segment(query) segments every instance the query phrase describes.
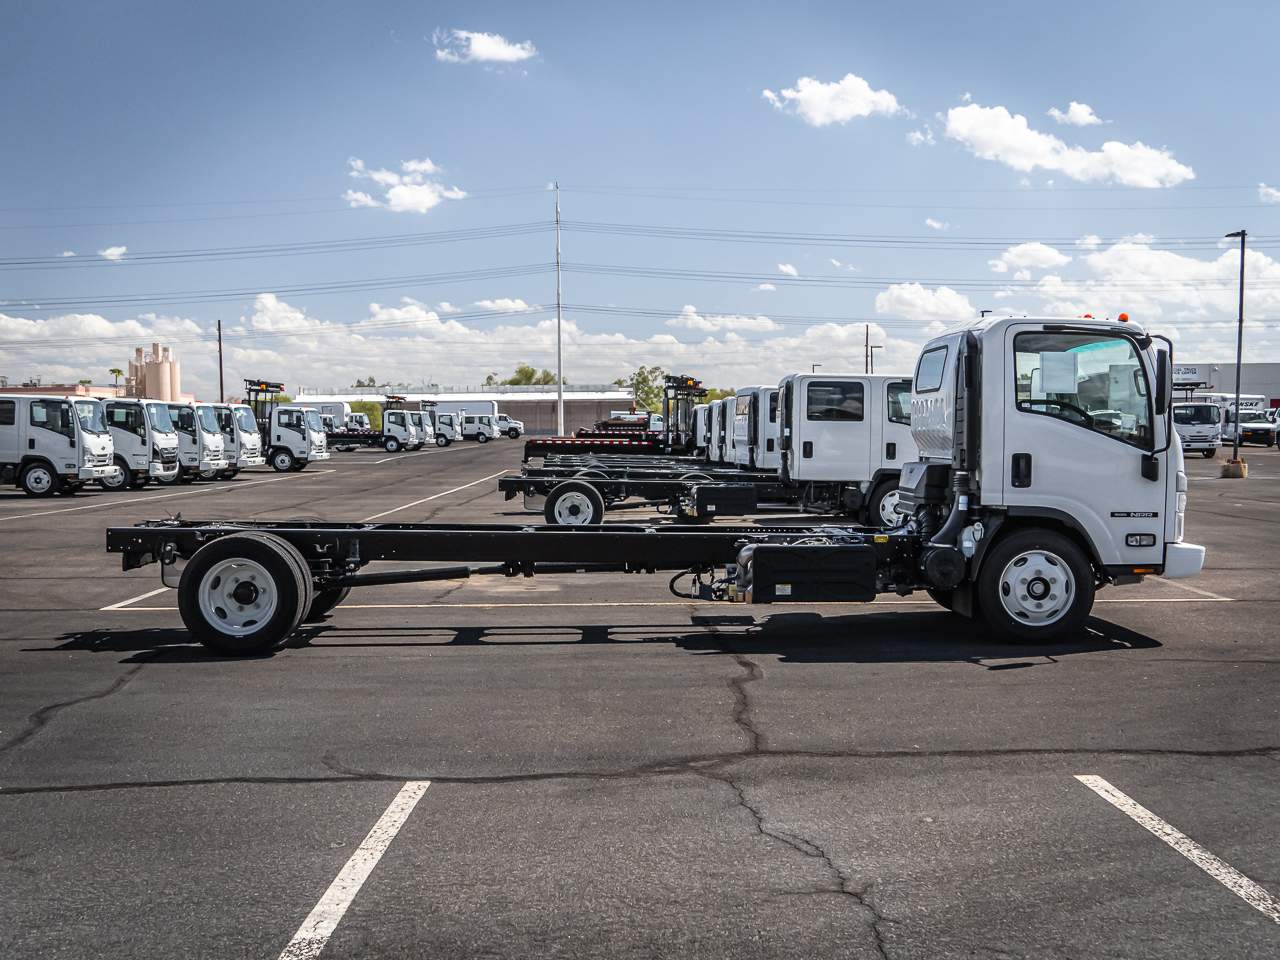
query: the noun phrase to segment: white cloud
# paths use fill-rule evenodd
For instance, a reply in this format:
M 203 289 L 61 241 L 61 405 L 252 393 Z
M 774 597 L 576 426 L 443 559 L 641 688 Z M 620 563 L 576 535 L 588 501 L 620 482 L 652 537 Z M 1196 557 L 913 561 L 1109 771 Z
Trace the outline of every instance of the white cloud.
M 922 129 L 909 131 L 906 135 L 907 142 L 913 146 L 933 146 L 937 143 L 934 134 L 930 126 L 927 123 Z
M 851 120 L 876 114 L 893 115 L 904 112 L 894 95 L 886 90 L 875 90 L 861 77 L 849 72 L 839 81 L 825 82 L 809 77 L 800 77 L 793 88 L 785 88 L 777 92 L 765 88 L 761 95 L 778 110 L 791 110 L 812 126 L 820 127 L 835 123 L 844 124 Z
M 777 266 L 778 271 L 783 274 L 793 277 L 798 277 L 798 271 L 796 267 L 789 263 L 779 263 Z
M 1101 244 L 1101 239 L 1097 235 L 1089 234 L 1082 237 L 1076 241 L 1076 246 L 1088 250 L 1097 249 Z
M 934 230 L 939 231 L 944 231 L 950 228 L 950 223 L 945 221 L 941 221 L 931 217 L 925 219 L 925 225 Z
M 775 284 L 766 282 L 758 285 L 755 289 L 759 291 L 776 291 L 777 288 Z
M 444 314 L 454 314 L 462 312 L 461 308 L 457 307 L 448 301 L 443 301 L 438 304 L 439 313 Z
M 914 282 L 894 284 L 876 295 L 875 306 L 877 313 L 899 316 L 915 321 L 937 321 L 945 324 L 970 318 L 977 312 L 967 297 L 946 286 L 941 286 L 931 289 Z
M 973 98 L 971 92 L 965 91 L 960 98 L 963 103 L 967 103 L 971 102 Z
M 485 310 L 509 313 L 525 312 L 536 308 L 520 298 L 503 298 L 476 300 L 474 305 Z
M 1057 123 L 1081 127 L 1101 124 L 1105 122 L 1095 114 L 1091 106 L 1072 100 L 1065 112 L 1053 106 L 1047 111 L 1047 115 L 1054 119 Z
M 1062 173 L 1078 181 L 1114 182 L 1126 186 L 1149 188 L 1171 187 L 1194 178 L 1194 170 L 1177 162 L 1168 150 L 1150 147 L 1140 142 L 1129 144 L 1109 140 L 1097 151 L 1067 144 L 1055 136 L 1031 129 L 1025 116 L 1010 113 L 1004 106 L 986 107 L 977 104 L 950 108 L 946 116 L 946 136 L 963 144 L 974 156 L 999 162 L 1015 170 L 1027 173 L 1038 168 Z
M 65 250 L 59 255 L 63 258 L 73 257 L 76 256 L 75 251 L 69 250 Z
M 1280 203 L 1280 189 L 1271 187 L 1264 183 L 1259 183 L 1258 188 L 1259 198 L 1260 202 L 1271 204 Z
M 842 267 L 843 263 L 839 260 L 835 258 L 829 258 L 829 263 L 834 267 L 838 269 Z
M 458 29 L 445 30 L 437 29 L 432 36 L 437 60 L 449 63 L 485 63 L 510 64 L 525 61 L 537 55 L 537 49 L 532 41 L 513 42 L 498 34 L 462 30 Z
M 348 189 L 342 197 L 352 207 L 382 207 L 395 212 L 425 213 L 446 200 L 458 200 L 467 197 L 466 192 L 456 187 L 448 186 L 433 177 L 442 172 L 441 168 L 428 158 L 405 160 L 399 172 L 383 168 L 369 169 L 360 158 L 351 158 L 348 163 L 350 177 L 371 182 L 382 190 L 382 198 L 375 197 L 370 192 Z
M 1039 242 L 1030 242 L 1012 246 L 1003 251 L 998 259 L 988 261 L 988 266 L 996 273 L 1006 273 L 1011 269 L 1018 270 L 1055 268 L 1069 263 L 1072 258 L 1062 253 L 1055 248 Z
M 685 305 L 678 316 L 666 320 L 666 326 L 706 332 L 745 331 L 761 332 L 777 330 L 780 326 L 764 315 L 749 316 L 743 315 L 700 315 L 693 305 Z
M 98 251 L 98 255 L 110 261 L 121 261 L 127 252 L 127 246 L 121 245 L 116 246 L 110 246 Z

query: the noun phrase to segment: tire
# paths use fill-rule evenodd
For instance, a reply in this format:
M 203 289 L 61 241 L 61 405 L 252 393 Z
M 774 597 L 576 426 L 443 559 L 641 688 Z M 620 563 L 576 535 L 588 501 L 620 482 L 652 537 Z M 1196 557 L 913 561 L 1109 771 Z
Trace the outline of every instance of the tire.
M 319 622 L 332 610 L 345 600 L 350 593 L 351 587 L 339 587 L 316 591 L 310 607 L 302 622 L 307 623 Z
M 105 477 L 101 478 L 96 482 L 102 489 L 109 492 L 121 492 L 134 486 L 132 480 L 133 475 L 122 457 L 116 457 L 113 462 L 118 471 L 109 478 Z
M 1211 459 L 1215 458 L 1217 453 L 1216 449 L 1210 449 L 1202 451 L 1202 456 L 1206 459 Z
M 945 609 L 949 611 L 953 610 L 953 591 L 934 588 L 926 588 L 926 592 L 928 596 Z
M 217 470 L 199 471 L 198 479 L 205 482 L 210 482 L 222 479 L 222 471 Z
M 289 450 L 282 448 L 278 448 L 271 453 L 270 458 L 271 467 L 278 472 L 288 472 L 293 470 L 297 461 Z
M 64 496 L 73 496 L 80 492 L 86 484 L 82 482 L 64 481 L 58 489 L 58 494 Z
M 1095 590 L 1094 572 L 1091 563 L 1075 541 L 1058 532 L 1040 529 L 1014 531 L 993 545 L 984 559 L 976 583 L 977 606 L 987 624 L 998 639 L 1012 643 L 1063 642 L 1079 636 L 1092 608 Z M 1037 590 L 1044 590 L 1044 599 L 1037 599 Z M 1018 593 L 1018 587 L 1027 587 L 1026 593 Z
M 402 445 L 398 438 L 392 437 L 386 437 L 384 440 L 384 450 L 389 453 L 395 453 L 401 451 Z
M 162 478 L 158 476 L 153 478 L 158 485 L 165 486 L 172 486 L 177 484 L 182 474 L 181 468 L 179 471 L 169 478 Z
M 511 439 L 518 439 L 520 435 L 519 430 L 513 427 L 508 429 L 507 436 Z
M 899 526 L 903 521 L 902 516 L 891 511 L 892 506 L 898 502 L 898 485 L 896 480 L 885 480 L 876 486 L 868 503 L 867 512 L 869 524 L 874 527 L 887 529 Z
M 291 472 L 302 472 L 308 466 L 308 461 L 295 461 L 294 467 L 289 468 Z
M 187 468 L 181 468 L 175 482 L 184 485 L 189 485 L 194 483 L 197 478 L 197 474 L 186 469 Z
M 488 442 L 489 438 L 487 434 L 482 432 L 478 432 L 476 438 L 479 443 L 483 444 Z
M 219 478 L 225 480 L 231 480 L 235 478 L 240 471 L 239 468 L 227 468 L 219 473 Z
M 275 536 L 255 532 L 230 535 L 214 540 L 196 552 L 183 570 L 178 589 L 179 610 L 192 637 L 217 654 L 240 656 L 269 653 L 278 647 L 294 632 L 314 598 L 309 575 L 305 574 L 306 564 L 292 546 Z
M 437 447 L 443 448 L 449 446 L 449 439 L 443 435 L 437 435 L 435 439 L 435 443 Z
M 599 491 L 588 483 L 574 480 L 570 480 L 556 486 L 547 497 L 544 507 L 544 517 L 547 523 L 553 525 L 570 525 L 597 524 L 603 522 L 605 510 L 604 500 Z

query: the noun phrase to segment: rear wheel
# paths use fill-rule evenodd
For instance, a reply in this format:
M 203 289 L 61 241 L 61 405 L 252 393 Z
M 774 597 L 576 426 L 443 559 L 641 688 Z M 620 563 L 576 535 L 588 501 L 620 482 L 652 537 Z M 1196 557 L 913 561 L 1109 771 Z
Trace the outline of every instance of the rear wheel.
M 296 461 L 292 453 L 288 449 L 281 448 L 272 452 L 270 460 L 273 468 L 278 472 L 288 472 L 295 468 Z
M 997 542 L 986 555 L 977 579 L 978 606 L 986 622 L 1000 639 L 1015 643 L 1058 642 L 1078 636 L 1091 610 L 1095 589 L 1093 569 L 1083 551 L 1073 540 L 1055 531 L 1034 529 L 1015 532 Z
M 509 438 L 514 439 L 518 439 L 520 435 L 519 430 L 513 427 L 508 429 L 507 434 Z
M 581 481 L 567 481 L 554 488 L 548 496 L 544 508 L 544 516 L 548 524 L 557 525 L 577 525 L 602 523 L 605 511 L 604 501 L 598 490 L 589 484 Z
M 178 588 L 179 609 L 183 620 L 193 637 L 211 650 L 228 655 L 248 655 L 269 652 L 279 646 L 295 630 L 311 603 L 313 594 L 305 562 L 291 545 L 276 537 L 256 532 L 223 536 L 200 549 L 185 566 Z

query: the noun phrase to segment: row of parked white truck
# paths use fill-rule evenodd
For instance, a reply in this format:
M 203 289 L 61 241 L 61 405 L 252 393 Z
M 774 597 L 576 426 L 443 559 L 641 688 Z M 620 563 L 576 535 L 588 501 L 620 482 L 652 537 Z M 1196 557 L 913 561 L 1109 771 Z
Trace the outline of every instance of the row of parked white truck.
M 418 450 L 433 442 L 440 447 L 446 447 L 456 441 L 468 440 L 484 443 L 502 436 L 517 440 L 525 431 L 524 423 L 499 412 L 494 402 L 469 403 L 393 400 L 383 404 L 381 431 L 374 431 L 367 414 L 353 410 L 350 401 L 320 401 L 311 405 L 319 412 L 326 431 L 334 440 L 334 449 L 353 449 L 360 446 L 378 445 L 393 453 L 403 450 Z

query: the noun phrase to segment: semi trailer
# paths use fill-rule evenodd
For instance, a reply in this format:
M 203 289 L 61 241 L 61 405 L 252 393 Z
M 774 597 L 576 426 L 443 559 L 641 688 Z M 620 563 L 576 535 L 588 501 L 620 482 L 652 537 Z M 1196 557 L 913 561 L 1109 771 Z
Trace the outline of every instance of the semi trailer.
M 99 485 L 110 491 L 141 488 L 152 480 L 163 483 L 175 480 L 179 469 L 178 439 L 166 406 L 162 404 L 149 404 L 133 399 L 115 399 L 104 402 L 106 422 L 112 439 L 115 470 L 98 480 Z
M 1189 577 L 1202 569 L 1205 548 L 1185 541 L 1186 473 L 1172 417 L 1172 343 L 1129 322 L 988 317 L 956 326 L 928 342 L 917 363 L 911 400 L 911 429 L 920 456 L 904 467 L 899 487 L 900 525 L 887 531 L 849 525 L 696 527 L 658 524 L 557 527 L 492 524 L 414 524 L 301 521 L 156 520 L 106 531 L 106 550 L 120 554 L 125 571 L 158 561 L 163 578 L 179 558 L 186 561 L 176 588 L 181 616 L 192 637 L 221 654 L 257 654 L 279 648 L 304 621 L 323 616 L 358 586 L 489 576 L 568 575 L 581 572 L 672 573 L 671 591 L 689 599 L 749 603 L 867 602 L 882 594 L 907 595 L 921 590 L 951 612 L 984 618 L 993 635 L 1014 642 L 1051 643 L 1078 637 L 1100 588 L 1137 582 L 1148 576 Z M 367 566 L 385 561 L 454 564 L 367 572 Z M 1093 416 L 1115 410 L 1127 417 Z
M 88 483 L 101 480 L 116 471 L 112 441 L 100 401 L 43 396 L 6 395 L 0 398 L 0 482 L 13 484 L 30 496 L 37 497 L 74 493 Z

